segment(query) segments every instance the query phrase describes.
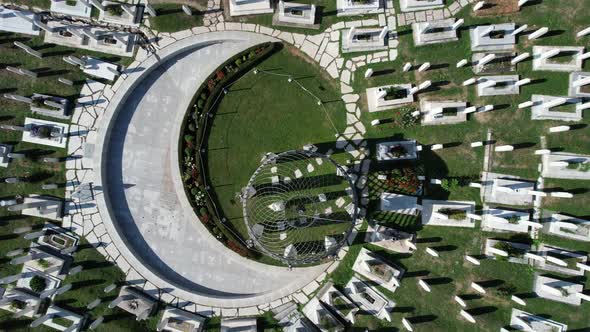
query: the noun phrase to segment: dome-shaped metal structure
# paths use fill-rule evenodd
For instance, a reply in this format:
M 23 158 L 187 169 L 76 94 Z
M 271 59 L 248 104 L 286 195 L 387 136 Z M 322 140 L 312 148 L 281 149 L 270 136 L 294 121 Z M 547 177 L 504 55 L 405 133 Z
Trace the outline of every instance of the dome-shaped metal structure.
M 267 255 L 290 265 L 318 263 L 336 254 L 352 230 L 357 216 L 357 199 L 352 180 L 346 170 L 328 156 L 313 151 L 290 151 L 277 154 L 269 153 L 263 159 L 261 165 L 254 173 L 242 193 L 243 213 L 250 238 L 258 249 Z

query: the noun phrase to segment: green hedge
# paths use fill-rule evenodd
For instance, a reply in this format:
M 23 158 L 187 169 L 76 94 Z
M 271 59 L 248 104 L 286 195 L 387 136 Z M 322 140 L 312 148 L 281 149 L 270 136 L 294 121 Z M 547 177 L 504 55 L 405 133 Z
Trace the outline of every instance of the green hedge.
M 243 256 L 250 257 L 256 255 L 242 244 L 238 238 L 222 222 L 222 214 L 215 207 L 214 197 L 210 198 L 207 194 L 206 188 L 208 181 L 206 174 L 202 171 L 206 169 L 206 154 L 200 155 L 200 150 L 207 145 L 207 141 L 209 130 L 215 109 L 224 93 L 223 89 L 246 73 L 275 50 L 280 44 L 269 42 L 252 47 L 233 57 L 217 68 L 198 89 L 193 98 L 182 124 L 179 140 L 179 152 L 180 168 L 185 192 L 195 212 L 201 221 L 214 236 L 232 250 Z M 209 191 L 209 195 L 215 195 Z

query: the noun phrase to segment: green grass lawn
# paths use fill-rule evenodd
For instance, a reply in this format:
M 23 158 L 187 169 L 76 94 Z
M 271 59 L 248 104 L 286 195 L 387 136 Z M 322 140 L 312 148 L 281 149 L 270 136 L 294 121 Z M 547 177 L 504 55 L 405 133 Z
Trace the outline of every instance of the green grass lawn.
M 150 17 L 149 21 L 152 29 L 161 32 L 174 32 L 183 30 L 202 25 L 203 23 L 203 13 L 206 8 L 206 1 L 196 1 L 195 7 L 191 7 L 193 14 L 190 16 L 184 13 L 180 4 L 155 4 L 153 6 L 157 13 L 157 17 Z
M 12 4 L 19 5 L 23 5 L 35 7 L 43 9 L 49 9 L 51 4 L 50 0 L 1 0 L 0 3 Z
M 335 139 L 335 132 L 331 122 L 342 132 L 345 122 L 344 105 L 335 86 L 320 75 L 318 70 L 290 48 L 284 48 L 261 63 L 258 67 L 273 74 L 258 72 L 258 75 L 250 71 L 231 87 L 220 103 L 213 122 L 208 144 L 208 172 L 222 212 L 230 222 L 233 228 L 244 236 L 246 232 L 242 217 L 242 206 L 236 195 L 246 184 L 258 166 L 263 155 L 268 152 L 280 152 L 295 149 L 301 149 L 305 144 L 314 143 L 324 152 L 333 147 Z M 289 83 L 286 76 L 278 76 L 274 74 L 289 74 L 311 92 L 323 100 L 323 106 L 318 106 L 316 100 L 293 82 Z

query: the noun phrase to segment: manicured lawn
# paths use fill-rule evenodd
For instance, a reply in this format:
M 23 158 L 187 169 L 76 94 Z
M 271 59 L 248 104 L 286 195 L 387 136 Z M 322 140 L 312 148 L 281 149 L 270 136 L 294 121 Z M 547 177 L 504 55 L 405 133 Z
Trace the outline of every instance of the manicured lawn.
M 191 7 L 193 14 L 190 16 L 184 13 L 180 4 L 157 4 L 153 6 L 157 13 L 157 17 L 150 17 L 149 20 L 152 28 L 160 32 L 174 32 L 183 30 L 202 25 L 203 23 L 203 12 L 206 7 L 206 1 L 198 1 L 195 5 L 195 7 Z
M 244 236 L 246 233 L 242 217 L 242 205 L 236 195 L 246 184 L 258 166 L 263 155 L 268 152 L 280 152 L 295 149 L 301 149 L 305 144 L 315 143 L 323 153 L 334 146 L 335 133 L 331 120 L 339 131 L 343 130 L 345 122 L 345 110 L 335 86 L 320 75 L 317 69 L 289 48 L 285 48 L 264 61 L 257 67 L 270 73 L 257 73 L 249 72 L 231 87 L 220 103 L 213 122 L 208 145 L 208 170 L 214 192 L 217 196 L 219 207 L 234 229 Z M 318 106 L 315 99 L 293 82 L 289 83 L 286 76 L 276 76 L 276 74 L 289 74 L 312 93 L 323 101 L 323 106 Z M 344 157 L 336 155 L 336 159 Z

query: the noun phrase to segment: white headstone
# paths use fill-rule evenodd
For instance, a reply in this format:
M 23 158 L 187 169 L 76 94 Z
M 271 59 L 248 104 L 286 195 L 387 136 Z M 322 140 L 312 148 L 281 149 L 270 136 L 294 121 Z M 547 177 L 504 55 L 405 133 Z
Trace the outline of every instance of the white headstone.
M 428 80 L 424 82 L 423 82 L 418 86 L 419 90 L 423 90 L 431 86 L 432 84 L 433 83 L 429 80 Z
M 473 8 L 473 11 L 475 11 L 479 10 L 484 7 L 486 3 L 484 2 L 486 1 L 480 1 L 476 3 Z
M 411 324 L 406 318 L 402 318 L 402 323 L 405 329 L 411 332 L 413 331 L 413 328 Z
M 535 254 L 534 254 L 530 252 L 526 252 L 523 256 L 524 257 L 533 260 L 543 263 L 545 262 L 545 258 L 542 256 Z
M 511 64 L 513 65 L 518 63 L 530 57 L 530 53 L 526 52 L 519 55 L 518 55 L 511 60 Z
M 533 40 L 538 38 L 542 36 L 548 32 L 550 30 L 546 27 L 542 27 L 529 35 L 528 38 L 529 40 Z
M 455 303 L 456 301 L 461 307 L 466 308 L 467 306 L 465 302 L 462 298 L 458 296 L 454 296 Z
M 373 70 L 374 69 L 370 68 L 366 70 L 364 76 L 366 78 L 367 78 L 371 77 L 373 73 Z
M 519 0 L 518 3 L 518 7 L 521 7 L 522 6 L 530 0 Z
M 527 101 L 527 102 L 520 103 L 518 106 L 519 109 L 527 108 L 532 106 L 535 104 L 531 101 Z
M 551 192 L 550 195 L 551 197 L 564 198 L 572 198 L 575 196 L 571 193 L 567 192 Z
M 429 247 L 428 246 L 425 250 L 428 254 L 434 257 L 439 257 L 439 255 L 437 251 Z
M 560 53 L 560 49 L 551 49 L 547 51 L 542 53 L 540 56 L 540 59 L 547 59 L 557 55 Z
M 481 264 L 479 260 L 469 255 L 465 255 L 465 259 L 469 262 L 475 265 L 479 265 L 478 266 Z
M 496 55 L 492 53 L 490 54 L 488 54 L 481 59 L 479 60 L 477 64 L 482 66 L 492 61 L 496 58 Z
M 431 146 L 431 150 L 438 150 L 443 148 L 443 144 L 435 144 Z
M 473 316 L 464 310 L 461 310 L 460 313 L 465 319 L 471 323 L 476 323 L 476 322 Z
M 423 72 L 429 69 L 431 65 L 430 62 L 427 62 L 423 64 L 418 68 L 418 72 Z
M 577 37 L 579 38 L 587 35 L 590 34 L 590 27 L 588 27 L 580 31 L 576 34 L 576 38 Z
M 522 32 L 528 28 L 528 25 L 526 24 L 523 25 L 514 30 L 511 34 L 513 36 L 515 36 Z
M 408 62 L 409 63 L 407 63 L 404 65 L 402 70 L 404 71 L 402 72 L 407 72 L 412 68 L 412 64 Z
M 421 279 L 418 280 L 418 285 L 427 292 L 431 292 L 431 289 L 427 283 Z
M 505 257 L 507 257 L 509 256 L 508 252 L 493 247 L 489 247 L 488 246 L 487 251 L 493 254 Z
M 472 282 L 469 286 L 478 292 L 482 294 L 486 294 L 486 290 L 481 286 L 475 282 Z
M 569 126 L 554 126 L 556 127 L 551 127 L 549 128 L 549 132 L 552 133 L 563 132 L 571 130 Z
M 543 107 L 549 108 L 559 106 L 564 104 L 567 102 L 567 98 L 559 97 L 560 98 L 555 98 L 550 100 L 550 101 L 543 103 Z
M 536 155 L 541 155 L 550 154 L 551 152 L 551 150 L 547 149 L 538 149 L 540 150 L 535 150 L 534 153 Z
M 468 86 L 473 84 L 476 83 L 477 79 L 475 78 L 471 78 L 467 80 L 462 83 L 463 86 Z
M 452 25 L 452 29 L 455 30 L 457 30 L 463 23 L 464 25 L 464 19 L 460 19 L 458 20 Z
M 548 254 L 546 257 L 546 261 L 550 262 L 556 265 L 563 266 L 561 267 L 566 267 L 568 266 L 567 262 L 564 261 L 558 258 L 551 256 Z
M 519 297 L 515 295 L 512 295 L 511 298 L 511 300 L 515 302 L 520 305 L 525 306 L 526 306 L 526 302 Z
M 505 152 L 512 151 L 514 150 L 514 146 L 510 145 L 502 145 L 500 146 L 496 146 L 494 149 L 495 152 Z
M 519 80 L 515 83 L 515 87 L 518 87 L 531 83 L 531 79 L 530 78 L 527 78 Z
M 464 66 L 468 63 L 468 60 L 467 59 L 463 59 L 461 60 L 456 64 L 456 68 L 460 68 Z

